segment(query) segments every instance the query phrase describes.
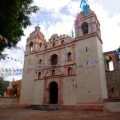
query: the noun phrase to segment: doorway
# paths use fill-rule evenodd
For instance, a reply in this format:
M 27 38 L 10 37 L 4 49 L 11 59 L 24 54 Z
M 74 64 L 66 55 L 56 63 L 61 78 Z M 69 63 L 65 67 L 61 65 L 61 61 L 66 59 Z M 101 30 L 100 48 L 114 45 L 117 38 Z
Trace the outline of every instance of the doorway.
M 58 100 L 58 84 L 56 82 L 52 82 L 51 84 L 50 82 L 50 92 L 49 103 L 52 104 L 57 104 Z

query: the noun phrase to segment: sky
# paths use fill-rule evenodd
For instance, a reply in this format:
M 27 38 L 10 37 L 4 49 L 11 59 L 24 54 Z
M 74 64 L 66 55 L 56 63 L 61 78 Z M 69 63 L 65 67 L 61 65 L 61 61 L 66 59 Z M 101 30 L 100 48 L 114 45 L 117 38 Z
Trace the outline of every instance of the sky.
M 82 10 L 79 8 L 81 0 L 49 0 L 51 1 L 45 0 L 34 0 L 34 3 L 32 4 L 36 5 L 41 8 L 40 11 L 35 14 L 31 14 L 30 18 L 32 25 L 28 27 L 24 30 L 25 36 L 23 36 L 21 40 L 17 45 L 17 46 L 21 48 L 21 50 L 9 49 L 5 49 L 3 53 L 8 54 L 8 57 L 24 61 L 24 55 L 23 50 L 25 50 L 26 42 L 26 40 L 29 35 L 35 28 L 39 23 L 39 25 L 41 28 L 42 33 L 45 35 L 47 41 L 53 34 L 58 33 L 59 35 L 62 34 L 66 34 L 70 35 L 73 28 L 74 21 L 79 10 L 80 11 Z M 88 0 L 88 4 L 89 4 L 91 9 L 95 12 L 100 23 L 102 42 L 103 40 L 103 51 L 109 51 L 117 49 L 120 45 L 120 9 L 119 4 L 120 6 L 120 1 L 118 0 L 112 1 L 114 0 Z M 20 63 L 22 62 L 15 62 L 14 60 L 5 58 L 7 59 L 3 60 L 1 60 L 0 64 L 1 68 L 13 68 L 17 69 L 19 68 L 23 68 L 23 64 Z M 12 81 L 14 77 L 14 80 L 18 80 L 22 79 L 22 75 L 18 75 L 16 76 L 10 76 L 3 78 L 6 80 Z

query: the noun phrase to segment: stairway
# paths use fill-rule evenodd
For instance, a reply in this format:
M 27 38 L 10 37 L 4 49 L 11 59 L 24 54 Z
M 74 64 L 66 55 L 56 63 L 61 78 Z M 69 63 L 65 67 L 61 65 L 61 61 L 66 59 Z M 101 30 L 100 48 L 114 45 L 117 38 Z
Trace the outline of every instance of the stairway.
M 56 104 L 51 104 L 47 105 L 33 105 L 27 106 L 24 108 L 29 109 L 35 110 L 48 111 L 58 110 L 62 110 L 64 109 L 60 106 Z

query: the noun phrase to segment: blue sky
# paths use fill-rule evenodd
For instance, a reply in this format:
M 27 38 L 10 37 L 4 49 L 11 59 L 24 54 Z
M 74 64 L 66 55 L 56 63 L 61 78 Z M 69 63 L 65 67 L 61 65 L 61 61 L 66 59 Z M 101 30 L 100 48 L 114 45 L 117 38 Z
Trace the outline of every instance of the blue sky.
M 23 39 L 18 43 L 19 48 L 25 49 L 26 41 L 26 39 L 29 35 L 34 29 L 34 27 L 38 25 L 38 22 L 41 29 L 41 30 L 45 36 L 47 41 L 54 33 L 63 34 L 70 34 L 72 29 L 76 14 L 77 14 L 78 10 L 81 11 L 81 9 L 79 8 L 81 0 L 63 0 L 59 1 L 53 0 L 47 1 L 49 0 L 34 0 L 34 4 L 40 7 L 42 7 L 40 11 L 38 13 L 34 14 L 33 13 L 30 17 L 32 24 L 32 26 L 26 27 L 28 28 L 24 30 L 25 34 L 25 36 L 21 38 Z M 119 4 L 120 6 L 120 1 L 118 0 L 112 1 L 114 0 L 88 0 L 90 7 L 96 14 L 100 23 L 101 27 L 101 34 L 103 42 L 103 51 L 106 51 L 113 50 L 119 47 L 120 45 L 120 9 Z M 11 60 L 2 60 L 0 63 L 1 68 L 21 68 L 24 66 L 18 62 L 15 62 Z M 24 55 L 22 49 L 21 51 L 17 50 L 10 50 L 6 49 L 3 53 L 7 53 L 9 57 L 12 57 L 16 59 L 23 60 L 24 60 Z M 11 81 L 14 77 L 16 81 L 22 78 L 22 76 L 8 76 L 10 77 L 5 77 L 5 80 L 9 80 Z

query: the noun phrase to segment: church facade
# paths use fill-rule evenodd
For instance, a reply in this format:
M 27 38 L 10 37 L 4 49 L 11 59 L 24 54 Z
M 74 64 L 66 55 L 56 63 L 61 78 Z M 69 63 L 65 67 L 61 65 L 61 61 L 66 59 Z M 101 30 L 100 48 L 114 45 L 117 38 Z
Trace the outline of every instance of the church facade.
M 103 44 L 101 37 L 100 24 L 95 13 L 89 9 L 89 13 L 85 16 L 82 11 L 79 13 L 83 19 L 79 24 L 78 28 L 75 32 L 75 38 L 73 39 L 69 36 L 64 34 L 59 36 L 56 34 L 52 35 L 48 42 L 46 41 L 44 36 L 42 32 L 40 31 L 40 27 L 37 26 L 27 39 L 26 52 L 30 54 L 25 55 L 25 63 L 31 63 L 31 65 L 24 64 L 24 71 L 28 70 L 27 75 L 25 71 L 23 74 L 21 90 L 20 103 L 23 104 L 58 104 L 64 106 L 86 104 L 94 104 L 92 103 L 98 104 L 103 102 L 103 99 L 108 99 L 108 93 L 106 81 L 105 68 L 104 62 L 100 60 L 104 55 L 103 54 L 102 44 Z M 95 60 L 95 59 L 99 60 L 98 64 L 80 68 L 80 64 L 89 64 L 89 61 Z M 67 54 L 63 53 L 66 47 L 64 44 L 65 42 L 69 50 Z M 37 70 L 31 69 L 32 68 L 37 68 Z

